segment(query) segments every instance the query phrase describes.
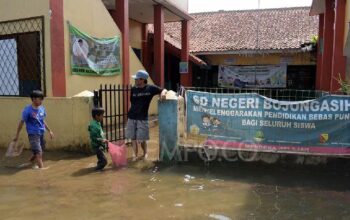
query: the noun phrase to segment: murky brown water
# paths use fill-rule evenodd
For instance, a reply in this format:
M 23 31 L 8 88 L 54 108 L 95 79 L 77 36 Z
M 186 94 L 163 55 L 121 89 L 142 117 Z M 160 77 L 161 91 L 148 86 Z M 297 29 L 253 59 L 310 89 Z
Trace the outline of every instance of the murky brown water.
M 104 172 L 98 173 L 93 172 L 91 167 L 95 164 L 95 157 L 86 157 L 72 154 L 53 152 L 46 152 L 46 165 L 50 169 L 41 171 L 28 168 L 18 168 L 18 164 L 25 163 L 30 154 L 26 152 L 14 160 L 4 160 L 0 168 L 0 207 L 1 219 L 179 219 L 350 219 L 350 178 L 345 174 L 324 173 L 320 171 L 293 169 L 289 173 L 287 168 L 279 168 L 275 166 L 260 167 L 238 163 L 215 165 L 206 168 L 202 163 L 158 167 L 152 168 L 152 164 L 141 161 L 131 165 L 128 169 L 116 170 L 109 168 Z

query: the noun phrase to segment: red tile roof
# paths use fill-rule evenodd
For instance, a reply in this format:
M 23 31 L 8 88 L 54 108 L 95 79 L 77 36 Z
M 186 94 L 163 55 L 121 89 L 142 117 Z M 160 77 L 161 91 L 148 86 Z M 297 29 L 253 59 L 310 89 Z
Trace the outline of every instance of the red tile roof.
M 191 14 L 194 18 L 191 22 L 192 29 L 190 39 L 190 52 L 199 54 L 207 53 L 241 51 L 254 52 L 260 51 L 275 50 L 299 49 L 301 44 L 310 42 L 311 38 L 318 34 L 318 17 L 314 16 L 309 16 L 310 7 L 299 7 L 297 8 L 290 8 L 268 9 L 256 10 L 234 11 L 226 11 L 199 13 Z M 181 23 L 177 22 L 165 23 L 166 40 L 174 45 L 181 48 Z M 153 30 L 152 25 L 149 29 Z

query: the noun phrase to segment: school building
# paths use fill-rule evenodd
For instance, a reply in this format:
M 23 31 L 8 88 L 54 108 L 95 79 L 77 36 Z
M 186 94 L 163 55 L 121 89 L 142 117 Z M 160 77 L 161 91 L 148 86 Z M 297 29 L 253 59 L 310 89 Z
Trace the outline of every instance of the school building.
M 188 0 L 177 0 L 159 1 L 145 0 L 141 1 L 135 0 L 35 0 L 28 1 L 15 0 L 0 0 L 0 50 L 1 60 L 0 71 L 1 87 L 0 96 L 25 96 L 34 88 L 40 88 L 49 97 L 69 97 L 75 95 L 84 90 L 94 90 L 101 84 L 131 84 L 130 76 L 140 69 L 145 69 L 143 63 L 148 64 L 154 73 L 153 77 L 158 85 L 164 86 L 164 71 L 165 67 L 164 54 L 164 22 L 182 22 L 182 36 L 181 45 L 183 49 L 179 50 L 179 61 L 188 62 L 189 58 L 188 45 L 189 22 L 192 18 L 187 14 Z M 70 44 L 68 22 L 72 24 L 91 36 L 99 38 L 106 38 L 116 36 L 121 37 L 120 53 L 122 65 L 122 74 L 111 77 L 94 77 L 71 75 L 70 70 Z M 147 44 L 147 23 L 154 23 L 154 37 L 151 57 L 142 47 Z
M 313 0 L 310 12 L 310 16 L 319 17 L 319 40 L 317 58 L 317 69 L 316 88 L 322 90 L 334 92 L 338 90 L 339 86 L 338 82 L 339 76 L 343 79 L 349 79 L 350 67 L 350 38 L 349 33 L 350 11 L 350 2 L 346 0 Z
M 168 68 L 165 59 L 165 49 L 167 45 L 164 32 L 164 23 L 169 22 L 181 22 L 182 31 L 180 45 L 182 49 L 178 48 L 173 49 L 172 57 L 178 62 L 182 61 L 185 64 L 199 61 L 189 54 L 188 46 L 189 34 L 189 21 L 193 18 L 187 13 L 188 7 L 188 0 L 182 0 L 72 0 L 0 0 L 0 105 L 5 107 L 0 109 L 0 124 L 8 127 L 0 133 L 0 146 L 3 147 L 7 145 L 13 136 L 23 107 L 31 101 L 27 98 L 32 89 L 41 89 L 46 94 L 45 105 L 49 116 L 48 121 L 58 137 L 48 146 L 57 148 L 68 147 L 77 148 L 90 145 L 86 130 L 86 126 L 91 118 L 90 113 L 92 102 L 91 97 L 74 97 L 85 90 L 92 91 L 99 88 L 101 84 L 133 84 L 131 77 L 138 69 L 145 69 L 145 63 L 152 76 L 149 82 L 164 86 L 164 69 Z M 68 23 L 91 36 L 98 38 L 110 38 L 116 36 L 120 37 L 121 74 L 103 77 L 75 75 L 71 74 L 71 47 L 69 27 Z M 152 49 L 146 50 L 148 35 L 148 23 L 154 24 L 154 31 L 152 35 Z M 155 99 L 151 106 L 150 114 L 157 114 L 157 104 Z M 188 75 L 184 73 L 180 80 L 185 81 Z M 26 140 L 24 131 L 22 131 L 22 140 Z
M 203 87 L 218 87 L 218 70 L 220 66 L 255 66 L 287 64 L 287 70 L 286 89 L 315 89 L 316 85 L 316 41 L 318 33 L 318 16 L 310 17 L 309 15 L 310 7 L 298 7 L 296 8 L 263 9 L 259 10 L 227 11 L 212 12 L 189 14 L 194 18 L 191 22 L 190 49 L 190 53 L 205 63 L 205 65 L 193 65 L 189 85 Z M 173 39 L 171 40 L 179 44 L 181 37 L 181 26 L 179 22 L 175 22 L 165 24 L 165 33 Z

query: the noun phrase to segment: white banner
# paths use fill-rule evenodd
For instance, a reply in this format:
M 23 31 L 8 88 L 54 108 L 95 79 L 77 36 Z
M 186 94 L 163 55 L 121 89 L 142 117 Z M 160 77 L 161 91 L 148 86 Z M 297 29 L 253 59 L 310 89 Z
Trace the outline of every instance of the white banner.
M 218 83 L 220 87 L 243 88 L 286 88 L 287 69 L 287 65 L 262 65 L 258 66 L 219 66 Z

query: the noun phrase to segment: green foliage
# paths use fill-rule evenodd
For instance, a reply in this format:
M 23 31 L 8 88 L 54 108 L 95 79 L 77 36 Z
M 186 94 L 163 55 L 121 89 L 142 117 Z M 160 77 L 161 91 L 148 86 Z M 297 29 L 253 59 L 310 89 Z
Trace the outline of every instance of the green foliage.
M 339 91 L 348 95 L 350 95 L 350 81 L 348 80 L 343 80 L 340 75 L 340 72 L 337 79 L 336 77 L 336 79 L 338 82 L 340 86 Z
M 316 45 L 318 41 L 318 36 L 312 36 L 311 41 L 312 44 Z

